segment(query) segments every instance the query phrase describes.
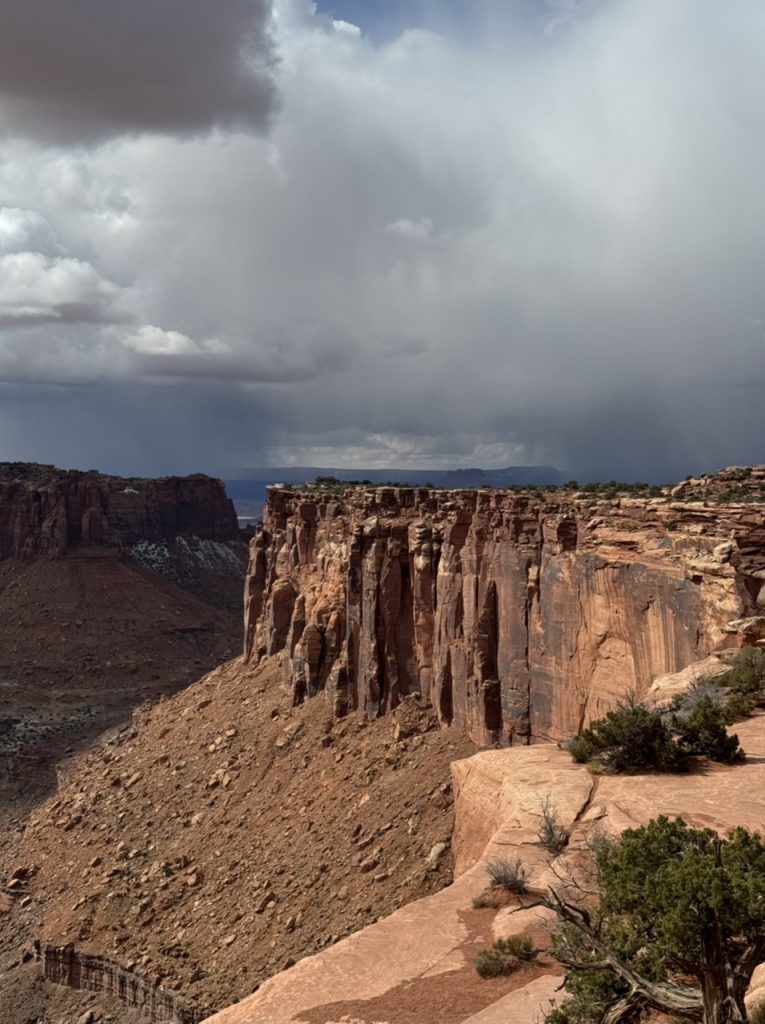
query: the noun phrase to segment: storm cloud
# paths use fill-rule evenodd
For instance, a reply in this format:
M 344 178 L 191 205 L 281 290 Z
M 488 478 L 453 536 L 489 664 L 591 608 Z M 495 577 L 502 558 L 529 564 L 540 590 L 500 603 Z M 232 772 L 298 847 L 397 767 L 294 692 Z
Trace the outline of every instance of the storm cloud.
M 275 100 L 270 71 L 272 56 L 268 26 L 271 6 L 268 0 L 37 0 L 1 0 L 2 28 L 0 35 L 0 132 L 57 142 L 90 142 L 129 132 L 194 134 L 218 128 L 263 126 Z
M 3 145 L 0 186 L 0 456 L 149 472 L 271 463 L 385 467 L 551 462 L 577 476 L 666 478 L 734 462 L 763 461 L 765 346 L 763 163 L 765 9 L 753 0 L 623 0 L 547 3 L 476 1 L 469 26 L 434 19 L 434 5 L 406 4 L 407 18 L 374 35 L 303 0 L 261 4 L 144 3 L 113 0 L 115 39 L 123 35 L 160 99 L 126 86 L 118 60 L 98 102 L 77 92 L 91 51 L 63 28 L 61 88 L 44 71 L 27 87 L 0 62 L 0 123 L 14 128 Z M 159 49 L 178 32 L 188 41 L 157 65 Z M 19 21 L 15 49 L 33 46 Z M 79 12 L 91 4 L 29 6 Z M 38 104 L 26 121 L 17 98 Z M 140 10 L 155 26 L 143 31 Z

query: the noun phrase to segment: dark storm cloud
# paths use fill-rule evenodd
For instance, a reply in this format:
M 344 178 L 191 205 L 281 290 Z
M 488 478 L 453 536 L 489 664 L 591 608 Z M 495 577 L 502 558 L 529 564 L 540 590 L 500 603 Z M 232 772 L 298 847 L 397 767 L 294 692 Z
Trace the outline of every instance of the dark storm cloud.
M 262 128 L 275 101 L 271 75 L 272 52 L 269 34 L 270 0 L 0 0 L 0 132 L 48 142 L 87 143 L 126 133 L 145 132 L 191 135 L 220 127 Z
M 131 475 L 214 471 L 221 465 L 220 452 L 231 452 L 234 464 L 252 459 L 256 464 L 265 460 L 264 429 L 277 413 L 276 403 L 270 394 L 238 395 L 214 383 L 203 386 L 192 381 L 180 389 L 166 384 L 138 382 L 130 385 L 108 382 L 95 385 L 53 386 L 0 384 L 0 433 L 3 443 L 0 456 L 21 461 L 44 461 L 80 469 L 98 468 Z
M 0 381 L 17 383 L 0 396 L 0 458 L 34 458 L 158 470 L 262 463 L 383 467 L 553 463 L 575 476 L 671 479 L 726 463 L 763 461 L 765 344 L 763 185 L 765 94 L 760 87 L 765 6 L 746 0 L 545 0 L 476 0 L 472 32 L 405 31 L 383 44 L 315 9 L 310 0 L 276 0 L 274 26 L 279 111 L 268 132 L 194 134 L 180 116 L 168 135 L 137 133 L 98 147 L 49 150 L 15 140 L 4 143 L 0 178 Z M 226 105 L 205 99 L 197 110 L 225 112 Z

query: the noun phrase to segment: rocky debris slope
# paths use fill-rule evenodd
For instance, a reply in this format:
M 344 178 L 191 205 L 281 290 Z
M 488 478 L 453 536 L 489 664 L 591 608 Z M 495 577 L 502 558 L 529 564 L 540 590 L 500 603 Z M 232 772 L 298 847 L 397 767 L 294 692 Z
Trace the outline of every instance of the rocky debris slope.
M 435 1024 L 524 1024 L 541 1019 L 559 994 L 560 968 L 544 954 L 535 970 L 492 981 L 479 980 L 472 962 L 477 950 L 501 937 L 526 934 L 542 947 L 548 942 L 555 915 L 539 905 L 539 894 L 566 877 L 590 844 L 594 831 L 617 836 L 624 828 L 640 826 L 658 815 L 683 816 L 690 825 L 726 832 L 738 825 L 760 830 L 765 819 L 765 715 L 736 726 L 749 760 L 743 765 L 678 776 L 595 777 L 556 746 L 546 745 L 483 752 L 452 765 L 455 790 L 455 884 L 419 901 L 272 978 L 255 995 L 210 1018 L 209 1024 Z M 486 889 L 488 861 L 519 856 L 529 871 L 529 895 L 510 898 L 502 908 L 473 909 L 472 900 Z M 567 849 L 555 859 L 541 848 L 538 837 L 545 802 L 552 806 L 569 837 Z
M 27 464 L 0 464 L 0 819 L 53 788 L 56 760 L 71 746 L 82 746 L 105 728 L 129 716 L 130 708 L 151 696 L 175 691 L 236 652 L 241 638 L 241 591 L 248 548 L 221 482 L 201 476 L 152 480 L 128 479 Z
M 335 720 L 323 699 L 293 708 L 292 694 L 280 687 L 275 663 L 247 667 L 239 660 L 219 668 L 177 696 L 142 710 L 133 722 L 66 767 L 56 795 L 32 815 L 21 832 L 0 836 L 0 879 L 9 890 L 9 907 L 0 916 L 0 970 L 19 962 L 19 949 L 36 938 L 110 959 L 141 978 L 176 992 L 188 1006 L 224 1006 L 246 995 L 276 971 L 333 943 L 411 900 L 441 888 L 451 880 L 449 844 L 453 820 L 449 762 L 476 749 L 457 730 L 440 730 L 428 703 L 413 695 L 385 721 Z M 0 976 L 0 1019 L 11 1024 L 24 1020 L 2 995 L 24 965 Z
M 170 583 L 123 559 L 109 558 L 0 561 L 0 819 L 21 816 L 30 803 L 55 787 L 56 762 L 72 746 L 83 747 L 104 729 L 129 718 L 131 708 L 147 699 L 178 690 L 233 654 L 238 639 L 237 621 L 220 609 L 212 607 Z
M 708 504 L 674 500 L 668 492 L 659 498 L 603 497 L 593 493 L 560 490 L 534 493 L 355 487 L 342 490 L 270 488 L 263 526 L 252 542 L 246 588 L 245 655 L 251 662 L 279 654 L 284 680 L 299 701 L 324 689 L 337 715 L 359 708 L 371 719 L 392 709 L 406 693 L 427 695 L 442 722 L 463 728 L 480 745 L 523 743 L 571 735 L 629 691 L 645 693 L 655 678 L 678 670 L 737 639 L 730 621 L 765 635 L 759 610 L 765 607 L 765 507 L 761 504 Z

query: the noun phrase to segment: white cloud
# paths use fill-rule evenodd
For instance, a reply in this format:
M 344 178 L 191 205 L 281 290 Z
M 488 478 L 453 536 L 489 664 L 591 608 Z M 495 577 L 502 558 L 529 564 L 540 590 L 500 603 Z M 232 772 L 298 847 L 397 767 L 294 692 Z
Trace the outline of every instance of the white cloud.
M 51 225 L 38 211 L 23 209 L 16 207 L 0 207 L 0 254 L 10 254 L 25 251 L 31 251 L 53 256 L 60 254 L 60 248 Z
M 144 325 L 135 332 L 124 338 L 122 342 L 127 348 L 139 353 L 153 355 L 180 355 L 197 354 L 200 350 L 199 346 L 186 335 L 176 331 L 162 329 L 153 325 Z
M 387 224 L 384 229 L 387 233 L 405 238 L 421 241 L 425 241 L 431 238 L 433 231 L 433 220 L 427 216 L 415 219 L 405 218 L 400 218 Z
M 359 38 L 361 35 L 361 30 L 359 26 L 341 19 L 333 19 L 332 22 L 333 27 L 336 32 L 350 36 L 354 38 Z
M 50 258 L 38 252 L 16 252 L 0 256 L 0 325 L 9 322 L 52 320 L 80 321 L 98 319 L 115 312 L 115 302 L 119 296 L 119 288 L 101 277 L 91 264 L 73 258 L 63 257 Z

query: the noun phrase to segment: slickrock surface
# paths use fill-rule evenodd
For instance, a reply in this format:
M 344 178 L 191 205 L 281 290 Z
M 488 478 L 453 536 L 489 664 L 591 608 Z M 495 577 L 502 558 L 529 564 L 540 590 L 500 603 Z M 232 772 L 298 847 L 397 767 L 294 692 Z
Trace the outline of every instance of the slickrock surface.
M 368 724 L 358 717 L 336 722 L 323 698 L 293 708 L 291 693 L 279 685 L 275 664 L 247 668 L 239 660 L 217 669 L 182 693 L 136 715 L 134 723 L 68 765 L 56 796 L 34 812 L 22 833 L 0 836 L 0 875 L 12 901 L 8 912 L 0 917 L 0 968 L 17 959 L 23 943 L 37 937 L 106 957 L 180 994 L 188 1004 L 220 1008 L 246 995 L 272 974 L 414 899 L 442 888 L 452 879 L 449 846 L 453 820 L 449 762 L 476 750 L 457 730 L 440 730 L 427 702 L 413 696 L 389 718 Z M 6 982 L 0 974 L 0 1019 L 9 1024 L 26 1021 L 2 1000 Z M 22 883 L 8 890 L 8 882 L 19 868 L 25 869 Z
M 562 751 L 549 745 L 484 752 L 454 764 L 456 880 L 451 887 L 403 909 L 354 936 L 274 977 L 250 998 L 210 1018 L 209 1024 L 514 1024 L 528 1024 L 542 1017 L 561 980 L 555 965 L 543 955 L 536 978 L 514 975 L 504 981 L 511 991 L 501 992 L 495 982 L 478 982 L 471 960 L 478 949 L 500 935 L 527 934 L 543 947 L 554 917 L 535 903 L 538 894 L 568 875 L 567 862 L 578 862 L 595 828 L 611 835 L 646 822 L 658 814 L 681 815 L 692 825 L 725 832 L 738 824 L 761 830 L 765 821 L 765 715 L 735 727 L 750 758 L 746 764 L 730 768 L 714 766 L 698 774 L 671 776 L 594 777 Z M 472 899 L 486 887 L 486 861 L 519 855 L 530 872 L 530 893 L 500 909 L 472 910 Z M 544 799 L 553 800 L 559 821 L 570 833 L 568 849 L 554 861 L 537 843 Z M 452 997 L 444 1005 L 438 1000 L 444 991 Z
M 245 656 L 251 660 L 281 654 L 283 678 L 299 700 L 325 689 L 337 712 L 357 708 L 372 718 L 389 711 L 408 692 L 427 695 L 442 721 L 463 728 L 481 746 L 569 736 L 629 691 L 645 694 L 655 677 L 679 671 L 718 648 L 737 643 L 736 631 L 763 636 L 765 597 L 765 506 L 761 505 L 765 468 L 749 479 L 751 503 L 729 504 L 675 501 L 673 497 L 605 499 L 593 494 L 442 491 L 406 488 L 350 488 L 334 491 L 270 489 L 262 529 L 252 542 L 246 592 Z M 691 484 L 681 486 L 681 494 L 696 494 Z

